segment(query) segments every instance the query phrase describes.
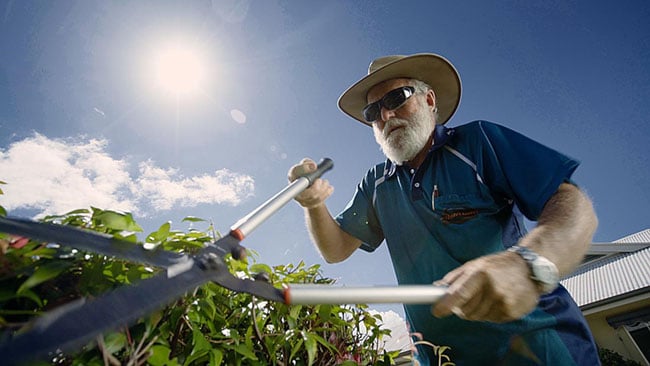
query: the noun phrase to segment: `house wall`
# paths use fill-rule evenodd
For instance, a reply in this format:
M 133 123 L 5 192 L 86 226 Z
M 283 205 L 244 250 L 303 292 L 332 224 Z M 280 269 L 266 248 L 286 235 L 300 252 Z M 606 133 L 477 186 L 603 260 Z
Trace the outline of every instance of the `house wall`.
M 643 364 L 647 363 L 640 351 L 626 330 L 622 326 L 617 329 L 612 328 L 606 321 L 607 317 L 623 314 L 650 306 L 650 293 L 646 295 L 609 304 L 600 307 L 587 310 L 583 312 L 599 347 L 615 351 L 625 358 L 633 360 Z

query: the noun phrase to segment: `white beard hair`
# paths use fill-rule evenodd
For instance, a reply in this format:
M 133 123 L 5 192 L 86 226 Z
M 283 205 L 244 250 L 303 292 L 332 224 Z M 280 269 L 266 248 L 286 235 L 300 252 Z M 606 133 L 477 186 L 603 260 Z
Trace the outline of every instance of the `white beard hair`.
M 373 130 L 376 140 L 385 156 L 394 162 L 398 165 L 413 159 L 426 145 L 435 127 L 435 123 L 431 119 L 432 117 L 425 106 L 421 105 L 417 110 L 410 120 L 404 119 L 393 118 L 386 122 L 384 126 L 384 132 L 394 125 L 402 125 L 406 127 L 398 131 L 387 139 L 384 135 L 377 127 L 373 126 Z

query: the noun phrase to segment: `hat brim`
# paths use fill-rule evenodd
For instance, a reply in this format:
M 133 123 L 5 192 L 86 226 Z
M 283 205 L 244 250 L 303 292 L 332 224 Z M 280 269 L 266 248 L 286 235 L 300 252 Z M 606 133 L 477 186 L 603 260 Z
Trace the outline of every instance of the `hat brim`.
M 363 118 L 362 110 L 367 104 L 367 94 L 372 87 L 384 81 L 397 78 L 409 78 L 421 80 L 431 86 L 436 95 L 436 104 L 438 108 L 438 124 L 446 124 L 459 106 L 461 95 L 461 82 L 460 77 L 456 69 L 448 60 L 441 56 L 429 53 L 423 53 L 404 57 L 386 65 L 364 77 L 345 91 L 338 100 L 338 105 L 341 110 L 353 118 L 369 126 L 373 126 Z

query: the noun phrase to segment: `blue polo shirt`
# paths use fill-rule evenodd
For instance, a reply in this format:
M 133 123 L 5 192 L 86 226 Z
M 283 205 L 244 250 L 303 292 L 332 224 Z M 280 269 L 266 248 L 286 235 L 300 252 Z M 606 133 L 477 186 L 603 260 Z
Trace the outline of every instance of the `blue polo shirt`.
M 383 241 L 387 244 L 399 284 L 430 284 L 464 263 L 477 257 L 501 251 L 517 242 L 525 233 L 522 214 L 533 221 L 538 218 L 546 202 L 564 181 L 569 181 L 579 162 L 505 127 L 485 121 L 477 121 L 451 129 L 439 125 L 434 132 L 434 144 L 422 165 L 417 169 L 395 165 L 390 160 L 377 165 L 367 172 L 348 205 L 336 218 L 342 229 L 363 241 L 362 249 L 373 252 Z M 520 365 L 599 365 L 598 357 L 593 339 L 581 312 L 566 290 L 560 287 L 551 294 L 542 297 L 536 310 L 522 319 L 504 324 L 465 321 L 453 315 L 442 319 L 432 317 L 429 305 L 405 305 L 406 316 L 412 332 L 420 333 L 427 342 L 452 348 L 445 352 L 456 365 L 486 365 L 497 364 Z M 418 356 L 423 364 L 438 364 L 430 346 L 418 346 Z

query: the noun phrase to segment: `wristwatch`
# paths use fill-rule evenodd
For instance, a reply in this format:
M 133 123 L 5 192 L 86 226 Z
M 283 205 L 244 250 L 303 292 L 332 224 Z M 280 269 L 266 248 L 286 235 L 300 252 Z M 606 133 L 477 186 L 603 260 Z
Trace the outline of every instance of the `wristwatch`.
M 507 250 L 518 254 L 525 260 L 531 272 L 531 277 L 540 287 L 543 294 L 550 293 L 558 286 L 559 280 L 559 272 L 555 264 L 546 258 L 525 247 L 515 245 L 507 249 Z

